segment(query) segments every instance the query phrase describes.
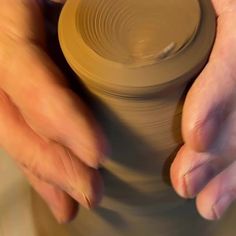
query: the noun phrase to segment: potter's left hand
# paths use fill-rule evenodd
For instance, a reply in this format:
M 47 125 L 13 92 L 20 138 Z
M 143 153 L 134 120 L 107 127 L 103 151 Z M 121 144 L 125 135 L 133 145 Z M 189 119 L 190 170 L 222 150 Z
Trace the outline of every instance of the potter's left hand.
M 223 214 L 236 198 L 236 97 L 236 1 L 228 0 L 212 0 L 217 13 L 218 19 L 218 25 L 216 41 L 209 62 L 203 72 L 199 76 L 188 94 L 184 108 L 182 126 L 184 141 L 184 145 L 178 153 L 176 158 L 171 167 L 171 177 L 173 185 L 178 194 L 185 198 L 192 198 L 196 197 L 196 202 L 199 213 L 206 219 L 215 220 L 221 218 Z

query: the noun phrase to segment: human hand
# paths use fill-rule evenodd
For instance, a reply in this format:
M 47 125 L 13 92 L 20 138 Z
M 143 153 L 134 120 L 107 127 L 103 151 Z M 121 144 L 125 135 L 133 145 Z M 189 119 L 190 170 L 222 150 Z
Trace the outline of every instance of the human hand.
M 0 14 L 4 13 L 1 25 L 0 46 L 1 51 L 0 56 L 0 146 L 9 153 L 24 172 L 34 188 L 44 199 L 59 222 L 64 223 L 70 220 L 76 215 L 78 203 L 88 208 L 96 206 L 101 199 L 103 190 L 103 183 L 97 168 L 103 159 L 102 153 L 105 148 L 105 142 L 101 131 L 90 112 L 76 94 L 67 87 L 66 81 L 61 73 L 49 58 L 42 48 L 44 43 L 43 37 L 39 37 L 39 31 L 43 33 L 39 9 L 34 1 L 29 1 L 28 5 L 16 0 L 2 0 Z M 12 17 L 19 17 L 15 23 Z
M 188 198 L 192 198 L 196 197 L 196 202 L 199 213 L 205 218 L 211 220 L 215 220 L 221 218 L 224 212 L 236 198 L 236 92 L 236 21 L 236 2 L 231 0 L 212 0 L 218 16 L 218 27 L 216 41 L 209 61 L 207 65 L 195 82 L 188 95 L 185 104 L 183 113 L 182 128 L 184 140 L 184 144 L 178 153 L 171 167 L 171 177 L 174 188 L 181 197 Z

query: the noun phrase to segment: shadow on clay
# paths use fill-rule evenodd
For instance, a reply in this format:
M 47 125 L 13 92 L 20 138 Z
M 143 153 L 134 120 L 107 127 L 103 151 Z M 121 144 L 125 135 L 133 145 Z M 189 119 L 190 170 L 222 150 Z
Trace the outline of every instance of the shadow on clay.
M 160 160 L 158 151 L 153 149 L 140 137 L 132 131 L 104 104 L 92 95 L 78 79 L 74 72 L 70 68 L 64 58 L 57 42 L 51 50 L 51 56 L 58 59 L 56 61 L 68 79 L 70 86 L 82 99 L 91 109 L 97 119 L 103 127 L 102 127 L 112 148 L 112 153 L 111 157 L 112 161 L 126 168 L 146 176 L 155 176 L 158 172 L 161 183 L 162 181 L 167 187 L 167 192 L 158 197 L 156 194 L 148 194 L 141 192 L 122 179 L 112 173 L 104 167 L 100 170 L 105 182 L 105 195 L 110 198 L 125 204 L 130 207 L 135 207 L 140 206 L 140 202 L 147 204 L 151 204 L 160 201 L 160 203 L 177 201 L 178 198 L 180 210 L 185 219 L 194 215 L 192 212 L 196 212 L 193 202 L 179 199 L 172 189 L 169 176 L 169 170 L 178 149 L 178 146 L 169 157 L 164 160 Z M 122 227 L 126 227 L 126 222 L 118 212 L 103 207 L 99 207 L 93 211 L 112 225 L 117 226 L 117 222 Z M 179 114 L 173 120 L 172 128 L 174 137 L 178 144 L 181 142 L 181 134 L 180 130 L 181 124 L 181 112 L 182 102 L 180 102 L 176 109 L 176 114 Z M 167 218 L 171 214 L 175 214 L 176 210 L 172 211 L 171 209 L 168 211 L 162 212 L 162 217 L 166 215 Z M 169 90 L 164 92 L 170 94 L 173 92 L 174 87 L 169 86 Z M 162 93 L 159 93 L 158 98 L 164 97 Z M 202 222 L 200 216 L 196 222 Z M 184 98 L 187 90 L 183 92 L 183 98 Z M 135 196 L 135 198 L 125 197 L 126 196 Z M 57 39 L 54 34 L 54 43 Z M 171 96 L 166 99 L 175 99 Z M 116 191 L 116 189 L 122 189 L 122 191 Z M 174 217 L 178 218 L 179 214 Z

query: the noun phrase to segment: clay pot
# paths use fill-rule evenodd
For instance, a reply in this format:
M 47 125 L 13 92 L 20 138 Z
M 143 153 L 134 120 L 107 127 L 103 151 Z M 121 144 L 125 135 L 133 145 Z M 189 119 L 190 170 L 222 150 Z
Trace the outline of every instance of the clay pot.
M 62 12 L 59 27 L 59 36 L 62 49 L 69 64 L 77 74 L 79 79 L 94 96 L 94 111 L 104 129 L 110 143 L 112 151 L 110 159 L 101 170 L 105 183 L 105 195 L 100 207 L 93 211 L 81 210 L 76 226 L 79 236 L 116 236 L 159 235 L 163 236 L 196 235 L 208 235 L 210 224 L 201 219 L 194 207 L 194 202 L 183 200 L 174 193 L 169 181 L 169 168 L 171 161 L 182 142 L 181 135 L 181 113 L 186 91 L 207 62 L 213 43 L 215 35 L 215 13 L 209 0 L 147 0 L 68 0 Z

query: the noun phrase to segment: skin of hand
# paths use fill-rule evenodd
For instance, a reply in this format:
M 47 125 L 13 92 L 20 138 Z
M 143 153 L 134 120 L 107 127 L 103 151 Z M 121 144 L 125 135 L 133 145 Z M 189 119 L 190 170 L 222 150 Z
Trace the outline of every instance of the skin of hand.
M 87 208 L 95 207 L 101 200 L 103 192 L 103 181 L 97 169 L 104 160 L 104 154 L 106 147 L 106 142 L 102 132 L 92 115 L 77 95 L 70 90 L 64 77 L 45 52 L 44 25 L 42 14 L 39 4 L 34 0 L 0 0 L 1 31 L 0 38 L 0 147 L 7 151 L 23 171 L 34 188 L 42 197 L 48 205 L 59 223 L 65 223 L 75 218 L 78 208 L 78 203 Z
M 217 14 L 217 33 L 214 47 L 208 63 L 193 85 L 188 94 L 184 107 L 182 123 L 182 129 L 184 140 L 184 144 L 178 153 L 171 167 L 171 179 L 174 188 L 179 195 L 185 198 L 196 198 L 196 203 L 199 213 L 205 218 L 211 220 L 220 219 L 226 210 L 236 198 L 236 127 L 236 27 L 236 0 L 212 0 Z
M 106 142 L 99 127 L 83 103 L 67 86 L 65 79 L 44 51 L 43 20 L 39 7 L 34 0 L 0 0 L 1 5 L 0 14 L 3 24 L 0 25 L 1 31 L 6 33 L 0 35 L 0 145 L 13 157 L 24 172 L 33 186 L 47 203 L 58 221 L 64 223 L 72 219 L 77 213 L 77 202 L 86 207 L 92 207 L 101 200 L 103 185 L 100 175 L 96 169 L 103 159 L 102 154 L 106 146 Z M 208 64 L 195 82 L 187 97 L 183 114 L 183 131 L 184 143 L 171 167 L 171 177 L 174 188 L 179 195 L 185 198 L 196 198 L 197 207 L 200 213 L 204 218 L 212 220 L 219 219 L 236 197 L 236 178 L 234 174 L 236 170 L 235 158 L 236 148 L 235 140 L 236 132 L 235 124 L 236 114 L 235 94 L 236 78 L 236 71 L 234 66 L 236 53 L 236 33 L 235 29 L 236 19 L 236 2 L 232 0 L 212 0 L 217 13 L 218 26 L 216 42 Z

